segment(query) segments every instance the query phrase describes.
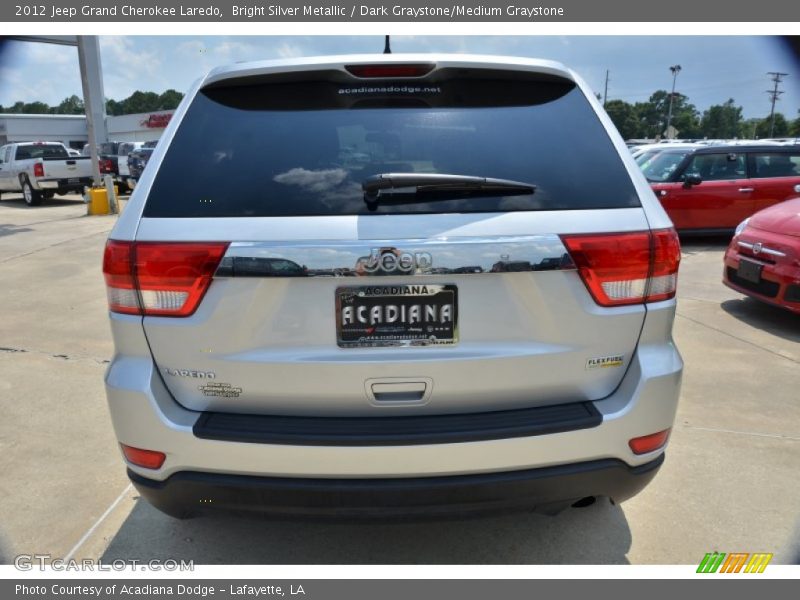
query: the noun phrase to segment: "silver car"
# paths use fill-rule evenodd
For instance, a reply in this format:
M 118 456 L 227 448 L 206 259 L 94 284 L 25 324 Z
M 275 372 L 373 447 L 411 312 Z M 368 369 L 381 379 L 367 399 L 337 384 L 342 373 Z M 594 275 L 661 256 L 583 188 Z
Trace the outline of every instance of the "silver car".
M 176 518 L 214 509 L 257 510 L 279 515 L 354 517 L 453 515 L 523 509 L 550 513 L 603 496 L 620 502 L 642 490 L 661 466 L 679 395 L 682 361 L 671 338 L 680 247 L 671 224 L 593 93 L 575 73 L 557 63 L 527 59 L 454 55 L 366 55 L 256 62 L 215 69 L 188 92 L 167 128 L 106 246 L 104 264 L 115 353 L 105 378 L 111 417 L 132 481 L 145 499 Z

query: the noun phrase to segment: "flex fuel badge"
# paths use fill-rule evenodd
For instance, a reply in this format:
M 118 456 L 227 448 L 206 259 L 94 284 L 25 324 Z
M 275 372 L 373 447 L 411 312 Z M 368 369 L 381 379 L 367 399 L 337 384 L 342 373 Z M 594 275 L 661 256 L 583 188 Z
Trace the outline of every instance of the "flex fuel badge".
M 235 387 L 231 384 L 227 383 L 219 383 L 215 382 L 213 383 L 208 383 L 197 388 L 206 396 L 233 398 L 238 398 L 242 392 L 242 387 Z
M 624 361 L 624 357 L 621 355 L 616 355 L 612 356 L 590 358 L 586 364 L 586 369 L 607 368 L 619 367 L 623 365 Z

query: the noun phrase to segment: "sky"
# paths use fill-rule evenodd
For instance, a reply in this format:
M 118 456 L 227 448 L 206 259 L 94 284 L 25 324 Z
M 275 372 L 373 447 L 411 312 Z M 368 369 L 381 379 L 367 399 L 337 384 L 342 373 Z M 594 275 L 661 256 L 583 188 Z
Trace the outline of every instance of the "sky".
M 745 118 L 766 117 L 770 109 L 769 89 L 773 87 L 768 71 L 788 72 L 780 88 L 784 91 L 775 108 L 791 120 L 800 115 L 800 60 L 779 37 L 761 36 L 392 36 L 393 52 L 451 52 L 534 57 L 560 61 L 580 74 L 596 92 L 603 94 L 606 70 L 610 71 L 608 98 L 631 102 L 644 101 L 657 89 L 670 90 L 672 83 L 671 65 L 681 65 L 675 91 L 685 94 L 700 111 L 733 98 L 743 109 Z M 170 87 L 184 92 L 196 79 L 215 66 L 241 61 L 383 51 L 384 36 L 136 36 L 101 36 L 100 43 L 106 97 L 121 100 L 137 90 L 161 93 Z M 8 106 L 16 101 L 42 101 L 54 106 L 71 94 L 81 95 L 77 50 L 73 47 L 9 41 L 0 45 L 0 104 Z

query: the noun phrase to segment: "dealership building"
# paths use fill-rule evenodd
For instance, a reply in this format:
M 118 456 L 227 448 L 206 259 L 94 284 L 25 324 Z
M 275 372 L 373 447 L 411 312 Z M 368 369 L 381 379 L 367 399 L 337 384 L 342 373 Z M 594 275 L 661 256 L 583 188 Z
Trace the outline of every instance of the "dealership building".
M 89 141 L 85 115 L 16 114 L 0 113 L 0 145 L 13 142 L 38 141 L 55 141 L 63 143 L 70 148 L 81 149 Z M 109 141 L 149 141 L 158 140 L 172 117 L 173 110 L 144 113 L 105 117 Z

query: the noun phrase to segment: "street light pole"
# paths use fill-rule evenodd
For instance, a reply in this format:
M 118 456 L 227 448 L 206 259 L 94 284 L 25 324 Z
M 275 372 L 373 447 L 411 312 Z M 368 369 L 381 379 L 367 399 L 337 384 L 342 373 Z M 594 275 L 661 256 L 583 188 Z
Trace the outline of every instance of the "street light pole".
M 674 65 L 669 67 L 669 68 L 673 75 L 672 91 L 670 95 L 670 98 L 668 114 L 666 130 L 665 135 L 669 136 L 672 117 L 674 95 L 675 93 L 676 79 L 678 74 L 681 70 L 681 65 Z

